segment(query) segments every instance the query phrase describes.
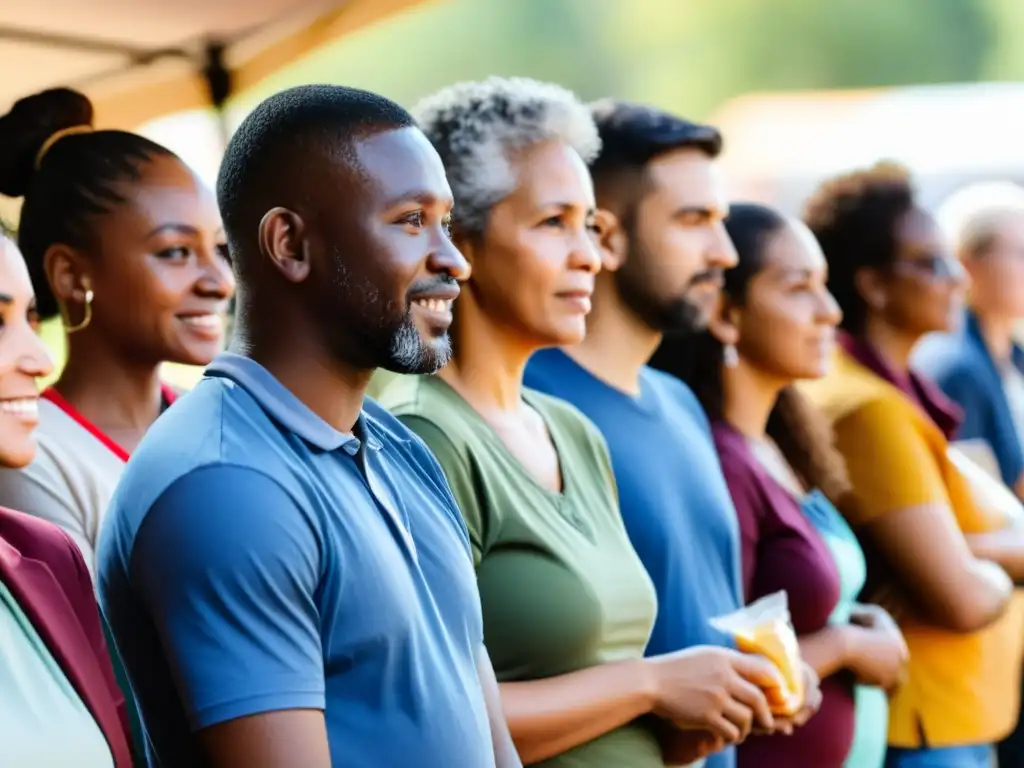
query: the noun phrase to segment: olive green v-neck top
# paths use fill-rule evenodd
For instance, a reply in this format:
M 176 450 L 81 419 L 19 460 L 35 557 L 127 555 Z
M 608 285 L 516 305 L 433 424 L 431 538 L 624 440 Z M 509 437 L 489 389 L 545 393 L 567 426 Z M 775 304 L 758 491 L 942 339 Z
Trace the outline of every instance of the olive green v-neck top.
M 420 376 L 391 381 L 379 401 L 423 439 L 440 462 L 466 522 L 473 550 L 483 610 L 485 643 L 500 682 L 525 681 L 556 676 L 608 662 L 642 657 L 656 614 L 656 593 L 623 528 L 607 447 L 596 428 L 574 406 L 534 391 L 524 389 L 523 400 L 543 418 L 559 456 L 564 490 L 559 494 L 542 487 L 508 451 L 496 433 L 453 389 L 437 377 Z M 547 768 L 663 768 L 659 744 L 643 721 L 634 722 L 542 763 Z

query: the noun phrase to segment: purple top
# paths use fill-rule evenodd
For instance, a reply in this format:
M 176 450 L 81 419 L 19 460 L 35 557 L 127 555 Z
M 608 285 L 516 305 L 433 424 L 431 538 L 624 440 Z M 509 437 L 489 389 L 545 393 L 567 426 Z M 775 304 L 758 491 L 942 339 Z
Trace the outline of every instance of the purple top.
M 844 332 L 839 332 L 838 337 L 839 344 L 854 360 L 894 386 L 921 408 L 940 429 L 948 440 L 952 440 L 962 420 L 961 409 L 927 378 L 916 372 L 903 373 L 892 367 L 871 344 Z
M 830 551 L 814 525 L 802 512 L 799 501 L 763 468 L 743 436 L 724 421 L 712 423 L 714 440 L 722 462 L 723 470 L 737 512 L 741 535 L 742 576 L 746 603 L 780 590 L 787 591 L 790 614 L 798 636 L 814 633 L 826 627 L 840 597 L 840 577 Z M 839 673 L 823 680 L 821 686 L 823 697 L 821 709 L 810 721 L 791 736 L 751 737 L 738 749 L 738 767 L 785 766 L 789 768 L 841 768 L 852 744 L 854 725 L 853 678 L 848 673 Z

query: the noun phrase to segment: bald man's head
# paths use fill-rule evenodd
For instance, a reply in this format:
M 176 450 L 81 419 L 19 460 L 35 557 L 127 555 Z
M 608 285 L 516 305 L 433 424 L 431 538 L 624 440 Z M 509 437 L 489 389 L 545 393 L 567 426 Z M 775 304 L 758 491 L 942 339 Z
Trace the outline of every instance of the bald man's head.
M 441 159 L 406 110 L 380 95 L 341 86 L 306 86 L 282 92 L 262 103 L 247 117 L 228 146 L 218 181 L 218 198 L 238 282 L 241 331 L 263 322 L 265 332 L 286 336 L 301 332 L 316 334 L 346 365 L 369 369 L 383 367 L 400 372 L 432 372 L 445 363 L 450 353 L 447 331 L 449 319 L 431 316 L 426 309 L 454 299 L 467 266 L 450 241 L 448 230 L 452 200 Z

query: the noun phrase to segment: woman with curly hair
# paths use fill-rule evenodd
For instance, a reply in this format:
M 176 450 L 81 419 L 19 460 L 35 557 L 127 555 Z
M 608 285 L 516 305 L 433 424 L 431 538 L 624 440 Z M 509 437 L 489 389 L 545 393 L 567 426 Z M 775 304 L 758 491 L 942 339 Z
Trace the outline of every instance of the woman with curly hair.
M 948 251 L 935 221 L 918 203 L 907 171 L 889 163 L 827 181 L 806 204 L 805 219 L 823 249 L 829 268 L 829 287 L 843 311 L 841 349 L 831 374 L 805 390 L 829 419 L 848 470 L 852 491 L 842 510 L 864 544 L 869 564 L 867 597 L 892 607 L 911 651 L 908 678 L 891 701 L 887 764 L 893 768 L 920 766 L 989 768 L 993 744 L 1012 730 L 1018 716 L 1024 612 L 1013 596 L 1013 581 L 1002 566 L 1019 566 L 1020 548 L 992 535 L 1011 530 L 1005 513 L 986 504 L 971 479 L 976 473 L 948 446 L 957 428 L 958 411 L 928 379 L 910 370 L 910 356 L 923 335 L 952 328 L 961 317 L 965 285 L 962 266 Z
M 564 88 L 525 79 L 492 79 L 445 88 L 415 109 L 420 125 L 439 152 L 454 192 L 452 235 L 473 269 L 456 305 L 452 360 L 437 376 L 407 377 L 388 384 L 380 400 L 427 443 L 441 463 L 469 530 L 483 609 L 485 643 L 497 673 L 508 726 L 524 763 L 563 768 L 653 768 L 687 762 L 724 743 L 741 740 L 753 726 L 774 727 L 761 687 L 779 684 L 770 663 L 723 648 L 693 648 L 674 654 L 643 658 L 657 609 L 655 590 L 623 527 L 607 448 L 596 427 L 571 405 L 523 387 L 526 362 L 535 350 L 580 342 L 601 258 L 592 239 L 596 221 L 594 193 L 587 167 L 601 145 L 590 111 Z M 666 725 L 662 743 L 656 733 L 658 724 Z
M 666 338 L 651 364 L 681 379 L 693 389 L 712 423 L 712 432 L 740 523 L 743 582 L 747 602 L 784 589 L 803 657 L 821 677 L 821 710 L 791 737 L 753 737 L 738 748 L 738 765 L 822 768 L 880 768 L 884 759 L 887 706 L 884 690 L 896 687 L 904 671 L 907 651 L 901 634 L 885 610 L 854 602 L 865 581 L 866 566 L 862 550 L 833 503 L 841 503 L 850 490 L 842 459 L 834 452 L 827 426 L 793 386 L 798 380 L 820 378 L 826 371 L 841 313 L 826 287 L 827 268 L 819 247 L 805 225 L 760 205 L 733 205 L 724 224 L 738 254 L 737 266 L 725 272 L 722 302 L 706 330 Z

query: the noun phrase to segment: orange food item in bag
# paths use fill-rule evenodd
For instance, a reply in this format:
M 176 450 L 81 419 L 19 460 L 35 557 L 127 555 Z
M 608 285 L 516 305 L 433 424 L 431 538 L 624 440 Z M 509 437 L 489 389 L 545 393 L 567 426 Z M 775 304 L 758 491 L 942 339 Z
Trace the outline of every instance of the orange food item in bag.
M 804 704 L 804 692 L 801 657 L 795 631 L 791 623 L 786 592 L 780 591 L 767 596 L 733 613 L 712 619 L 710 623 L 716 629 L 732 636 L 742 652 L 762 655 L 772 662 L 780 672 L 784 682 L 783 687 L 764 691 L 774 715 L 794 716 Z

